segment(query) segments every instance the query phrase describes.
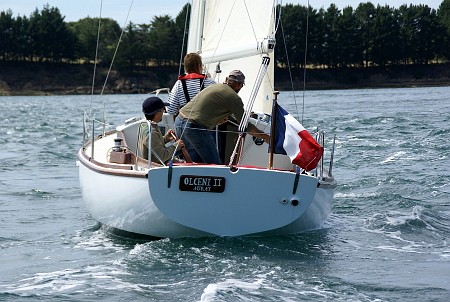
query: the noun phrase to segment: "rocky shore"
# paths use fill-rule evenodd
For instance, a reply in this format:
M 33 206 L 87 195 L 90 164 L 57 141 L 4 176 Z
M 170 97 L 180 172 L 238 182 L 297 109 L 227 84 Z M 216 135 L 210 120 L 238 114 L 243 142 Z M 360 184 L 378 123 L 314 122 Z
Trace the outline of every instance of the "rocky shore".
M 436 86 L 450 86 L 450 63 L 443 64 L 417 65 L 363 68 L 333 69 L 308 69 L 306 75 L 306 90 L 337 89 L 411 87 Z M 93 66 L 89 65 L 14 62 L 0 62 L 0 96 L 17 95 L 58 95 L 91 94 Z M 110 74 L 104 89 L 104 94 L 121 93 L 131 94 L 140 93 L 148 93 L 160 88 L 172 87 L 177 78 L 178 67 L 156 67 L 135 71 L 131 73 L 120 73 L 113 70 Z M 283 91 L 292 89 L 289 72 L 285 69 L 277 68 L 275 72 L 276 85 L 275 89 Z M 98 94 L 103 88 L 108 69 L 104 67 L 99 67 L 96 72 L 95 87 L 94 93 Z M 293 70 L 292 74 L 295 90 L 303 90 L 303 70 Z

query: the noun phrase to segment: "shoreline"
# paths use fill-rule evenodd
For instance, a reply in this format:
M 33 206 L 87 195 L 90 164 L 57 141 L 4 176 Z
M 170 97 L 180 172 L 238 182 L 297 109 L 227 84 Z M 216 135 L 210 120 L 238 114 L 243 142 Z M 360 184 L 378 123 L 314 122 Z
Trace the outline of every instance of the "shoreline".
M 315 86 L 311 88 L 306 87 L 306 91 L 314 91 L 337 90 L 346 90 L 369 89 L 386 89 L 409 88 L 443 87 L 450 87 L 450 81 L 446 81 L 444 82 L 429 82 L 413 83 L 415 82 L 408 83 L 372 86 L 357 86 L 351 87 L 335 85 L 337 86 Z M 6 93 L 0 89 L 0 96 L 52 96 L 79 95 L 88 95 L 92 94 L 89 92 L 91 88 L 86 86 L 87 87 L 80 87 L 76 90 L 47 90 L 43 91 L 35 90 L 30 90 L 16 91 L 12 93 Z M 127 91 L 125 90 L 120 92 L 104 92 L 103 95 L 126 94 L 148 94 L 155 90 L 143 91 L 138 92 L 133 90 Z M 288 84 L 276 87 L 275 91 L 285 92 L 286 91 L 292 91 L 292 88 Z M 303 88 L 297 87 L 299 88 L 294 88 L 294 91 L 303 91 Z M 93 95 L 99 95 L 99 91 L 95 91 Z
M 364 89 L 402 88 L 450 86 L 450 63 L 445 64 L 419 65 L 361 68 L 333 69 L 308 69 L 306 73 L 306 91 L 323 90 Z M 0 62 L 0 96 L 31 96 L 54 95 L 90 95 L 92 91 L 92 66 L 86 65 L 16 62 Z M 167 87 L 171 89 L 177 78 L 178 67 L 168 66 L 170 67 L 157 67 L 138 70 L 132 73 L 120 73 L 114 70 L 110 73 L 108 82 L 102 94 L 147 94 L 157 89 Z M 293 82 L 292 86 L 288 70 L 277 68 L 275 72 L 275 90 L 282 91 L 303 91 L 303 70 L 298 70 L 291 71 Z M 96 74 L 94 94 L 99 94 L 107 72 L 107 68 L 99 68 Z

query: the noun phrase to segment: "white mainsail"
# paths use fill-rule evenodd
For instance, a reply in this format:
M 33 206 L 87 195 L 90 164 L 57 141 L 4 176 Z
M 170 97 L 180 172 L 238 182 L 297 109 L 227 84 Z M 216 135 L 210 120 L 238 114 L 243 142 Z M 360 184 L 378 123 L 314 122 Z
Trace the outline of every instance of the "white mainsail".
M 271 0 L 248 1 L 242 0 L 227 1 L 213 0 L 199 0 L 193 2 L 192 6 L 188 44 L 187 52 L 196 52 L 200 53 L 209 74 L 218 82 L 223 82 L 230 71 L 238 68 L 246 75 L 246 86 L 239 93 L 245 105 L 248 101 L 262 61 L 262 56 L 269 56 L 271 60 L 268 70 L 257 96 L 253 111 L 270 114 L 274 87 L 274 62 L 273 50 L 275 38 L 275 1 Z M 221 74 L 215 73 L 219 62 Z

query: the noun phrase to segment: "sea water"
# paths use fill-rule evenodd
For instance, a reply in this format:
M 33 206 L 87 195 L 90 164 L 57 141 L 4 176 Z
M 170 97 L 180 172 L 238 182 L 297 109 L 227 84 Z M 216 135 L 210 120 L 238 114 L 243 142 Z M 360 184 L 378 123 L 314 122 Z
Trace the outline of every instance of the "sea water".
M 110 130 L 132 116 L 141 116 L 140 107 L 145 95 L 1 97 L 0 99 L 0 301 L 340 301 L 450 301 L 450 87 L 356 90 L 284 92 L 279 96 L 280 105 L 296 116 L 311 133 L 317 129 L 326 131 L 325 159 L 329 160 L 331 141 L 336 134 L 333 173 L 338 182 L 331 214 L 324 229 L 298 235 L 261 238 L 220 238 L 141 240 L 120 237 L 109 232 L 91 218 L 84 205 L 79 187 L 76 154 L 81 145 L 83 111 L 90 108 L 98 120 L 107 119 Z M 95 131 L 102 133 L 101 125 Z

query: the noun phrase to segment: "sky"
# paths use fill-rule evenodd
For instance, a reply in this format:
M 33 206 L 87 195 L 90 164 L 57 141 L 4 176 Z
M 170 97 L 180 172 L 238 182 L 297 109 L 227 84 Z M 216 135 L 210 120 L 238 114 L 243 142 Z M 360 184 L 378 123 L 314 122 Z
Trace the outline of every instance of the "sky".
M 137 24 L 148 23 L 152 20 L 153 16 L 169 15 L 174 18 L 181 10 L 184 5 L 191 1 L 185 0 L 103 0 L 102 9 L 102 17 L 115 19 L 121 25 L 129 23 L 130 21 Z M 12 10 L 14 17 L 26 15 L 28 18 L 37 7 L 41 11 L 46 3 L 52 7 L 57 7 L 65 18 L 65 22 L 76 21 L 85 17 L 99 17 L 101 0 L 5 0 L 0 0 L 0 11 Z M 351 6 L 355 9 L 362 2 L 371 2 L 375 5 L 388 5 L 392 7 L 398 7 L 404 4 L 426 4 L 432 8 L 438 9 L 443 0 L 392 0 L 388 1 L 352 0 L 336 0 L 332 1 L 318 0 L 310 0 L 310 5 L 316 9 L 322 8 L 328 8 L 330 3 L 335 3 L 340 10 L 347 6 Z M 307 0 L 287 0 L 282 2 L 283 5 L 289 3 L 294 4 L 307 5 Z M 132 1 L 133 4 L 127 21 L 127 15 Z

